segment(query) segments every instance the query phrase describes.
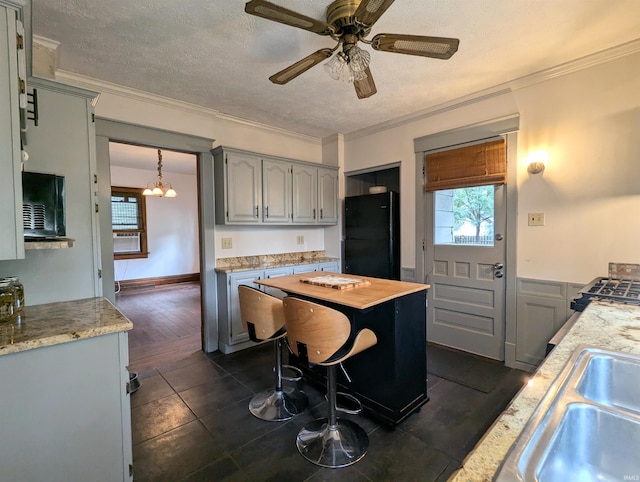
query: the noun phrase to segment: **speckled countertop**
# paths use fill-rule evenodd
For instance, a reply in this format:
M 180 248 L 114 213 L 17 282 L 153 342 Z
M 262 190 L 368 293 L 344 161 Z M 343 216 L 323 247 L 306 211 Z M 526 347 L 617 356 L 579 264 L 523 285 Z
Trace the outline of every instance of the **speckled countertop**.
M 306 252 L 300 252 L 264 255 L 222 258 L 217 258 L 215 271 L 224 273 L 228 273 L 258 269 L 263 269 L 326 262 L 338 261 L 339 258 L 327 257 L 324 251 L 308 251 Z
M 591 345 L 615 351 L 640 354 L 640 306 L 626 305 L 617 303 L 591 302 L 580 316 L 574 326 L 534 373 L 530 381 L 515 397 L 463 462 L 463 467 L 451 477 L 449 481 L 462 482 L 491 481 L 511 446 L 516 440 L 538 404 L 575 350 L 581 345 Z
M 25 307 L 20 318 L 0 323 L 0 356 L 63 343 L 80 339 L 89 338 L 132 329 L 132 323 L 105 298 L 100 297 L 71 301 L 61 302 Z

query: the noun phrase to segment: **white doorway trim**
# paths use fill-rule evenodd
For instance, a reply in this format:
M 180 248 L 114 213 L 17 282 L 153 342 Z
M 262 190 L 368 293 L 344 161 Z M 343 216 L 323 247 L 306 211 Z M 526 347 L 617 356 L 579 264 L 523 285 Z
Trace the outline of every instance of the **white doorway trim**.
M 109 141 L 116 141 L 153 146 L 160 148 L 197 154 L 199 201 L 198 199 L 200 240 L 200 269 L 202 324 L 202 347 L 205 352 L 218 350 L 217 288 L 215 271 L 214 208 L 214 188 L 213 158 L 211 151 L 214 139 L 201 137 L 100 118 L 96 118 L 96 156 L 97 160 L 99 201 L 103 213 L 100 217 L 100 228 L 102 267 L 103 295 L 114 302 L 113 242 L 111 234 L 111 219 L 110 206 L 111 184 L 110 178 Z
M 427 250 L 429 245 L 426 241 L 433 232 L 431 219 L 426 218 L 432 214 L 427 213 L 426 204 L 424 161 L 424 152 L 464 144 L 501 135 L 507 138 L 507 168 L 506 235 L 505 310 L 505 364 L 510 367 L 518 367 L 515 358 L 516 312 L 516 300 L 517 198 L 517 132 L 519 128 L 519 113 L 514 115 L 488 121 L 483 123 L 441 132 L 414 139 L 416 194 L 415 198 L 416 254 L 416 282 L 426 282 L 425 262 L 428 254 Z

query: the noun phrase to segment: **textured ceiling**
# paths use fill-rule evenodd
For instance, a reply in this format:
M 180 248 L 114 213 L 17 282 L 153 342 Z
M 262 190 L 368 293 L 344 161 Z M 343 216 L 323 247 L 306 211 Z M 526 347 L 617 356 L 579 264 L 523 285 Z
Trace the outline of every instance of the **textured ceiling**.
M 245 0 L 33 0 L 33 33 L 60 42 L 60 69 L 213 109 L 231 115 L 321 138 L 337 132 L 345 134 L 424 110 L 581 57 L 640 38 L 640 0 L 397 0 L 374 26 L 369 37 L 382 32 L 454 37 L 461 39 L 458 52 L 448 61 L 376 51 L 365 45 L 360 45 L 371 52 L 371 68 L 379 93 L 367 99 L 358 100 L 352 85 L 330 79 L 320 64 L 284 86 L 272 84 L 268 77 L 316 50 L 335 45 L 332 39 L 243 13 Z M 329 0 L 271 0 L 276 3 L 314 18 L 324 19 Z

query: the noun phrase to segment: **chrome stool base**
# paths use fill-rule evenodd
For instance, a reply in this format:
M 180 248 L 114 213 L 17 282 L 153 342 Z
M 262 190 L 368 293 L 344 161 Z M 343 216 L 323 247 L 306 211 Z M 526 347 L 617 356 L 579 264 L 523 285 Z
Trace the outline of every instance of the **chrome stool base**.
M 305 393 L 292 387 L 284 387 L 282 391 L 278 391 L 274 389 L 266 390 L 255 395 L 249 403 L 249 409 L 252 414 L 258 418 L 267 421 L 285 421 L 300 413 L 306 408 L 308 401 Z
M 365 431 L 358 425 L 348 420 L 338 418 L 334 426 L 330 427 L 327 418 L 316 420 L 306 425 L 298 434 L 296 444 L 301 455 L 314 464 L 322 467 L 335 468 L 345 467 L 353 464 L 360 460 L 365 455 L 369 445 L 368 437 Z

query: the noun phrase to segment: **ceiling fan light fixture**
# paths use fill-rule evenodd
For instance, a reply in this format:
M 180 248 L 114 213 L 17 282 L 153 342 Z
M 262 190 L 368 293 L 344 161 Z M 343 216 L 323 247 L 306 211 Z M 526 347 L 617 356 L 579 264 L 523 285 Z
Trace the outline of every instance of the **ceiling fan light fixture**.
M 342 52 L 339 52 L 323 65 L 324 69 L 331 78 L 335 80 L 339 80 L 343 77 L 343 72 L 349 69 L 345 69 L 348 59 L 346 55 Z
M 349 66 L 352 71 L 357 72 L 364 72 L 369 66 L 371 57 L 369 52 L 361 49 L 357 45 L 353 45 L 346 53 L 349 60 Z

